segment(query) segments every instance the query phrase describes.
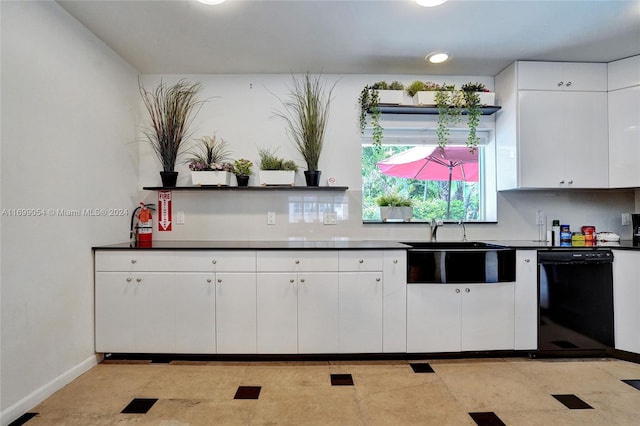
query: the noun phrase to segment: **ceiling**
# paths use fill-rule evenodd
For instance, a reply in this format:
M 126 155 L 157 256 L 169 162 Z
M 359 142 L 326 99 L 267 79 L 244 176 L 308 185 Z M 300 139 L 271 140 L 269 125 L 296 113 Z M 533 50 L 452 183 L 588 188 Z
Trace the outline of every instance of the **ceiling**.
M 220 6 L 207 6 L 192 0 L 106 0 L 57 0 L 59 4 L 142 74 L 197 74 L 321 72 L 329 74 L 407 74 L 493 76 L 515 60 L 607 62 L 640 54 L 640 0 L 540 1 L 518 1 L 451 0 L 436 8 L 423 8 L 411 0 L 375 1 L 334 1 L 326 0 L 270 1 L 228 0 Z M 446 63 L 438 65 L 427 64 L 424 60 L 426 53 L 443 49 L 453 57 Z

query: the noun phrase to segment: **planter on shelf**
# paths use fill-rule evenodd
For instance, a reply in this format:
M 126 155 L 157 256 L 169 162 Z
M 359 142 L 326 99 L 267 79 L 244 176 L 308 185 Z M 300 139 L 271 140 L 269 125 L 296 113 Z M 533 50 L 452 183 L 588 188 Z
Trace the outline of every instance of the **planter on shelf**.
M 262 186 L 294 186 L 295 182 L 295 170 L 260 170 L 258 174 L 261 187 Z
M 399 105 L 403 103 L 404 90 L 378 90 L 378 105 Z
M 231 173 L 227 171 L 191 171 L 192 181 L 193 185 L 208 186 L 229 186 L 231 177 Z
M 436 105 L 435 97 L 436 91 L 418 91 L 413 97 L 413 101 L 414 105 Z
M 174 172 L 169 172 L 161 171 L 160 173 L 162 184 L 163 187 L 168 188 L 172 188 L 176 187 L 178 172 L 172 171 Z
M 413 207 L 385 206 L 379 206 L 381 221 L 386 222 L 389 220 L 400 220 L 406 222 L 411 221 L 413 214 Z
M 494 106 L 495 104 L 495 92 L 477 92 L 480 98 L 480 105 Z
M 304 172 L 306 183 L 307 186 L 311 187 L 315 187 L 319 186 L 320 177 L 321 175 L 321 171 L 315 170 L 311 171 L 309 170 L 304 171 Z
M 248 186 L 249 178 L 249 176 L 247 175 L 236 175 L 236 178 L 238 187 L 244 187 Z

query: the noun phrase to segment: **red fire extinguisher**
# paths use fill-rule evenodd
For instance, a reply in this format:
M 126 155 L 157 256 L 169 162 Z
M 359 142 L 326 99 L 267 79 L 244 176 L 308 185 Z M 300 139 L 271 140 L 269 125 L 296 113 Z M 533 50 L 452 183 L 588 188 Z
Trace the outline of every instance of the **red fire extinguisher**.
M 135 237 L 135 242 L 141 245 L 150 245 L 152 241 L 153 220 L 151 211 L 155 209 L 155 204 L 146 204 L 141 202 L 139 207 L 135 209 L 132 215 L 130 234 L 130 238 Z M 134 218 L 137 219 L 134 227 Z

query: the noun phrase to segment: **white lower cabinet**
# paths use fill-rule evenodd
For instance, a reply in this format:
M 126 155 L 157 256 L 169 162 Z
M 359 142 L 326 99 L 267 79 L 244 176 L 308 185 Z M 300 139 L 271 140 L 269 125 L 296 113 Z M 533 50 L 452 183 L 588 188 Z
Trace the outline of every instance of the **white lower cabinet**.
M 376 272 L 340 272 L 339 285 L 339 348 L 341 353 L 378 353 L 383 352 L 383 288 L 382 271 Z
M 614 329 L 615 349 L 636 353 L 640 353 L 640 318 L 640 252 L 620 250 L 614 250 L 613 274 L 614 296 Z
M 514 349 L 514 283 L 493 283 L 491 284 L 408 284 L 407 289 L 407 352 L 447 352 Z
M 538 297 L 537 274 L 537 250 L 516 250 L 516 262 L 515 307 L 515 350 L 533 350 L 537 349 L 538 341 Z
M 216 273 L 216 307 L 215 328 L 217 353 L 228 354 L 249 354 L 256 353 L 257 320 L 256 315 L 256 273 Z
M 339 349 L 338 331 L 339 307 L 338 273 L 316 273 L 314 274 L 300 274 L 298 292 L 298 353 L 337 353 Z
M 199 354 L 216 353 L 216 337 L 215 330 L 212 326 L 216 324 L 216 285 L 215 274 L 201 273 L 181 273 L 175 275 L 175 290 L 174 294 L 175 318 L 175 353 L 195 353 Z

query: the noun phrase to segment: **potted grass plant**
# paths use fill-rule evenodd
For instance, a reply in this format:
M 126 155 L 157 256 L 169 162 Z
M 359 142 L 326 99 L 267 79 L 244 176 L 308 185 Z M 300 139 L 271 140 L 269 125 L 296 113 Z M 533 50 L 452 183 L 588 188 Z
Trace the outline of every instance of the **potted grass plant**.
M 391 220 L 410 221 L 413 215 L 412 200 L 399 194 L 396 190 L 382 195 L 376 199 L 376 203 L 379 207 L 381 220 L 384 222 Z
M 181 80 L 173 85 L 168 85 L 162 82 L 152 91 L 147 91 L 139 81 L 139 90 L 146 109 L 149 114 L 150 123 L 143 130 L 146 140 L 150 143 L 162 166 L 161 177 L 163 187 L 175 187 L 178 173 L 175 169 L 176 162 L 182 151 L 182 145 L 190 135 L 189 128 L 204 102 L 197 97 L 202 85 L 198 82 L 190 84 L 185 80 Z
M 409 85 L 406 90 L 408 95 L 412 97 L 414 105 L 436 105 L 435 96 L 436 92 L 440 89 L 440 85 L 437 84 L 430 81 L 424 82 L 417 80 Z
M 229 152 L 227 143 L 223 138 L 218 139 L 215 134 L 212 137 L 206 136 L 201 138 L 188 152 L 190 156 L 186 161 L 191 172 L 193 185 L 210 186 L 228 186 L 230 183 L 230 177 L 233 170 L 233 165 L 229 163 Z
M 329 116 L 331 97 L 335 84 L 327 90 L 321 80 L 321 76 L 311 77 L 308 73 L 300 79 L 293 77 L 293 85 L 287 98 L 279 100 L 285 109 L 275 114 L 285 120 L 289 136 L 306 163 L 307 169 L 304 173 L 307 186 L 319 186 L 321 172 L 318 168 L 319 161 L 323 146 L 326 128 Z
M 261 148 L 258 150 L 260 159 L 259 170 L 259 180 L 261 186 L 277 186 L 281 185 L 288 186 L 294 186 L 295 182 L 295 173 L 299 167 L 291 160 L 286 160 L 276 154 L 277 149 L 265 148 Z

